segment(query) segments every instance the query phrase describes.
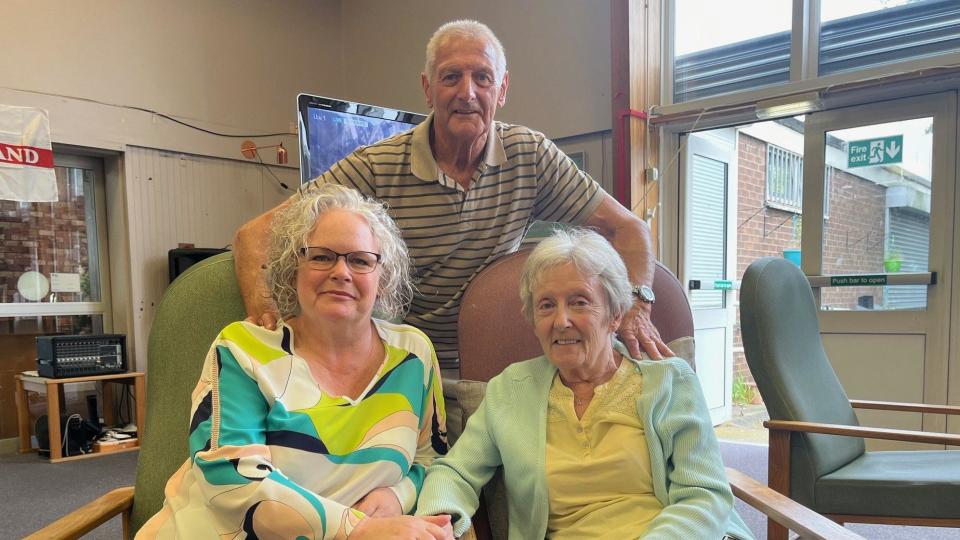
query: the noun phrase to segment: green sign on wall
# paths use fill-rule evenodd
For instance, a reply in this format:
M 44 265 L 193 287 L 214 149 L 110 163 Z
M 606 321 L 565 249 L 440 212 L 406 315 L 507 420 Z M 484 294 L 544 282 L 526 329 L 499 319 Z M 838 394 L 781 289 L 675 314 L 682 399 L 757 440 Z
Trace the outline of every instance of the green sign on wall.
M 903 135 L 892 136 L 873 139 L 854 141 L 848 142 L 848 168 L 900 163 L 903 161 Z

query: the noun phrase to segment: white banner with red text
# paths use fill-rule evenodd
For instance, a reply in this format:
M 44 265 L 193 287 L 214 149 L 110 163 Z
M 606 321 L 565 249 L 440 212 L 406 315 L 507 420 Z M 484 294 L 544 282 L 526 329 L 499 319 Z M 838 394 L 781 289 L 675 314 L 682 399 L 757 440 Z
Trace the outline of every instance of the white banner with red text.
M 58 192 L 47 111 L 35 108 L 0 105 L 0 199 L 27 202 L 54 202 L 58 200 Z

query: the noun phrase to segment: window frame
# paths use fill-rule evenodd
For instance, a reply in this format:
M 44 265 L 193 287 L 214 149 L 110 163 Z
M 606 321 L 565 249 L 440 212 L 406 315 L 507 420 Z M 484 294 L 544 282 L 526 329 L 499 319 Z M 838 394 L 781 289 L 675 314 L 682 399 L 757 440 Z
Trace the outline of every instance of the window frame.
M 84 302 L 38 302 L 0 303 L 0 317 L 22 317 L 72 315 L 97 315 L 102 316 L 104 331 L 111 331 L 113 326 L 111 302 L 106 207 L 106 182 L 102 159 L 72 154 L 66 154 L 54 151 L 54 162 L 56 167 L 81 168 L 95 171 L 93 184 L 95 212 L 97 234 L 94 240 L 97 244 L 100 281 L 100 300 Z

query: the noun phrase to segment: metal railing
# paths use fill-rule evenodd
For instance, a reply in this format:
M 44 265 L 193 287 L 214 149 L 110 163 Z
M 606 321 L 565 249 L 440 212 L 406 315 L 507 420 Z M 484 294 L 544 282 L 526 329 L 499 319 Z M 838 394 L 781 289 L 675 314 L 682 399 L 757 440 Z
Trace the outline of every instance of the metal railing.
M 767 144 L 766 191 L 766 203 L 776 207 L 793 212 L 800 213 L 802 206 L 803 177 L 803 160 L 800 155 L 771 144 Z

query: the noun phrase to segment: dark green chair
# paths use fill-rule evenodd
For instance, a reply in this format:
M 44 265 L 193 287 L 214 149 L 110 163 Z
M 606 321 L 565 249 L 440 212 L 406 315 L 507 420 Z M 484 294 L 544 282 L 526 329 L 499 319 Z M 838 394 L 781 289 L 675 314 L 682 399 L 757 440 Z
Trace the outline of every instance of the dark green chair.
M 868 428 L 860 426 L 853 408 L 906 411 L 939 414 L 960 414 L 960 407 L 848 400 L 823 348 L 817 320 L 817 307 L 808 281 L 798 267 L 782 258 L 763 258 L 751 264 L 743 276 L 740 299 L 741 327 L 746 359 L 769 412 L 769 487 L 836 521 L 931 526 L 960 527 L 960 451 L 937 450 L 915 451 L 866 451 L 863 437 L 960 446 L 960 435 Z M 768 539 L 786 538 L 786 531 L 768 522 Z
M 223 253 L 195 264 L 171 284 L 157 307 L 149 338 L 148 350 L 146 426 L 138 461 L 135 487 L 119 488 L 82 507 L 32 535 L 37 538 L 77 538 L 119 514 L 123 514 L 124 538 L 132 537 L 146 521 L 161 508 L 164 497 L 163 488 L 170 477 L 188 457 L 188 433 L 192 392 L 199 377 L 205 356 L 216 334 L 229 323 L 244 318 L 245 313 L 236 280 L 232 253 Z

